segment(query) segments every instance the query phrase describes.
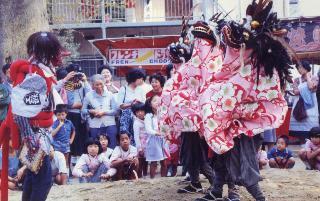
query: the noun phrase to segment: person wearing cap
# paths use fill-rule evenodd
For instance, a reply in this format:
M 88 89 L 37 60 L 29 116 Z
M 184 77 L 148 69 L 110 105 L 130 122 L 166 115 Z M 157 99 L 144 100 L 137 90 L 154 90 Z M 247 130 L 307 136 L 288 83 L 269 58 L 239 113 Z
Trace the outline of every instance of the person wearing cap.
M 290 120 L 290 124 L 289 133 L 292 136 L 298 137 L 303 144 L 305 138 L 307 138 L 310 130 L 314 127 L 319 127 L 319 119 L 318 102 L 316 94 L 317 87 L 319 80 L 318 76 L 313 76 L 311 72 L 311 67 L 309 61 L 303 60 L 300 65 L 296 66 L 301 76 L 294 80 L 293 87 L 293 91 L 295 95 L 292 112 Z M 304 103 L 305 108 L 306 116 L 303 120 L 297 120 L 294 114 L 295 107 L 296 107 L 301 96 Z
M 305 146 L 306 147 L 301 150 L 300 149 L 299 155 L 300 159 L 305 163 L 306 167 L 306 169 L 311 170 L 319 170 L 320 172 L 320 127 L 314 127 L 310 130 L 309 135 L 310 139 L 307 139 Z

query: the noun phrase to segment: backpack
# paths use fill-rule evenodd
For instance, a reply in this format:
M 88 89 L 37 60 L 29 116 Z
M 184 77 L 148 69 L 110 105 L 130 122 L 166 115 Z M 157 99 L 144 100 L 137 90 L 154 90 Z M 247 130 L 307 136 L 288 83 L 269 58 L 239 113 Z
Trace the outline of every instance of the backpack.
M 10 92 L 8 86 L 4 84 L 0 84 L 0 121 L 3 121 L 5 118 L 7 114 L 8 108 L 8 106 L 10 102 Z
M 11 98 L 12 113 L 16 115 L 25 117 L 29 118 L 34 117 L 39 114 L 42 110 L 50 105 L 50 99 L 47 93 L 47 85 L 45 79 L 39 75 L 35 73 L 31 73 L 31 65 L 30 67 L 30 71 L 22 82 L 14 87 L 13 86 Z

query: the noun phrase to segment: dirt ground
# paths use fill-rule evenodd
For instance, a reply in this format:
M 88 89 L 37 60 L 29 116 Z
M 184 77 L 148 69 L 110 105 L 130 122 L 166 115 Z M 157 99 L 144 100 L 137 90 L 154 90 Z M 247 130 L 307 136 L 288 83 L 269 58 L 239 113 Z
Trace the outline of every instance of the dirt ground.
M 185 201 L 189 201 L 204 195 L 202 194 L 177 194 L 176 191 L 179 187 L 183 187 L 183 185 L 179 185 L 179 181 L 181 181 L 183 177 L 175 177 L 171 178 L 159 178 L 152 180 L 148 179 L 131 182 L 125 181 L 101 183 L 102 184 L 79 184 L 64 186 L 54 186 L 51 190 L 49 196 L 48 201 L 100 201 Z M 278 170 L 270 169 L 262 170 L 261 174 L 264 179 L 260 183 L 264 192 L 267 197 L 268 201 L 313 201 L 320 200 L 320 171 L 305 171 L 303 165 L 299 160 L 298 162 L 293 170 Z M 12 201 L 21 200 L 21 192 L 9 192 L 9 200 Z M 240 188 L 242 201 L 249 201 L 253 200 L 244 188 Z M 208 187 L 208 183 L 204 180 L 204 187 Z

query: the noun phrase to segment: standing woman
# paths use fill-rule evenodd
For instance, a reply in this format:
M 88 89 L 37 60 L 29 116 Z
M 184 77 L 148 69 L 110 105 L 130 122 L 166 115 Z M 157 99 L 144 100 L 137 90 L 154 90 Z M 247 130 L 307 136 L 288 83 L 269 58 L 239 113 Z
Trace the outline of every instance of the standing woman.
M 120 120 L 120 132 L 124 132 L 129 133 L 131 140 L 133 140 L 133 115 L 131 109 L 132 105 L 133 105 L 137 103 L 144 103 L 146 99 L 145 94 L 141 93 L 143 92 L 137 88 L 142 85 L 144 81 L 145 76 L 144 72 L 139 69 L 132 69 L 127 73 L 126 77 L 127 85 L 120 88 L 117 98 L 118 104 L 122 112 L 121 111 Z
M 294 136 L 299 138 L 301 143 L 304 143 L 304 139 L 308 137 L 308 134 L 312 127 L 319 127 L 319 119 L 318 104 L 317 100 L 316 93 L 318 82 L 318 76 L 312 76 L 310 63 L 307 61 L 302 61 L 300 66 L 297 67 L 301 77 L 294 80 L 293 91 L 295 95 L 295 99 L 293 105 L 292 113 L 290 121 L 290 136 Z M 303 101 L 307 117 L 300 119 L 296 116 L 294 111 L 299 99 Z
M 88 93 L 85 98 L 82 109 L 82 113 L 90 116 L 89 120 L 90 136 L 91 138 L 96 139 L 101 134 L 106 134 L 110 137 L 109 148 L 114 149 L 116 145 L 116 139 L 117 129 L 115 120 L 115 116 L 117 112 L 117 106 L 115 101 L 114 96 L 111 92 L 106 90 L 104 83 L 104 78 L 101 74 L 96 74 L 91 77 L 92 82 L 93 90 Z
M 55 81 L 53 71 L 51 66 L 56 66 L 61 60 L 62 47 L 54 34 L 47 32 L 36 32 L 29 37 L 27 41 L 27 52 L 29 56 L 29 60 L 18 60 L 11 64 L 10 71 L 10 76 L 13 82 L 12 97 L 11 95 L 12 103 L 7 116 L 0 129 L 0 138 L 2 141 L 4 154 L 7 150 L 7 142 L 8 136 L 2 136 L 6 133 L 10 133 L 11 137 L 12 147 L 16 149 L 20 148 L 19 139 L 22 139 L 24 150 L 32 149 L 32 152 L 20 152 L 20 159 L 27 167 L 22 198 L 23 201 L 45 201 L 52 185 L 52 180 L 50 160 L 49 155 L 51 142 L 49 129 L 53 123 L 53 98 L 52 94 Z M 36 157 L 38 153 L 41 153 L 42 157 Z M 7 196 L 2 194 L 3 201 Z M 3 164 L 5 170 L 7 164 Z M 4 190 L 2 185 L 2 191 Z
M 98 74 L 100 74 L 104 77 L 105 81 L 105 86 L 107 90 L 114 94 L 118 93 L 119 91 L 119 90 L 113 83 L 112 76 L 112 72 L 109 66 L 105 65 L 102 65 L 98 70 Z

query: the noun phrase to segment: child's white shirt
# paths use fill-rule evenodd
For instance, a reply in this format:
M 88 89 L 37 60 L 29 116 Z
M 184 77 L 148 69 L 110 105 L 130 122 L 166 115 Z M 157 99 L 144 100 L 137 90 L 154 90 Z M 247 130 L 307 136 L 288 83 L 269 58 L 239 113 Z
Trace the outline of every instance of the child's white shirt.
M 145 117 L 144 124 L 145 122 L 145 125 L 146 133 L 150 135 L 157 135 L 155 134 L 159 133 L 159 129 L 158 120 L 157 116 L 152 114 L 153 113 L 147 113 Z
M 262 150 L 258 151 L 258 152 L 256 157 L 258 161 L 263 160 L 268 160 L 267 153 L 266 151 Z
M 148 137 L 146 136 L 146 132 L 144 120 L 142 120 L 138 118 L 135 115 L 134 119 L 133 128 L 134 134 L 134 138 L 136 145 L 136 147 L 139 151 L 143 145 L 140 143 L 142 143 L 140 139 L 144 137 L 144 138 Z
M 52 160 L 51 161 L 52 175 L 55 176 L 61 173 L 64 174 L 68 174 L 68 171 L 65 158 L 63 154 L 61 152 L 55 151 L 54 152 L 54 156 Z
M 93 157 L 91 155 L 87 154 L 82 154 L 80 158 L 78 160 L 72 172 L 73 176 L 78 177 L 83 177 L 84 173 L 85 174 L 82 170 L 83 166 L 88 165 L 90 172 L 93 168 L 93 170 L 97 170 L 95 169 L 98 168 L 101 163 L 105 163 L 103 164 L 109 169 L 110 169 L 110 160 L 102 155 L 101 154 L 97 156 Z M 109 172 L 109 170 L 107 171 Z
M 102 158 L 108 158 L 106 159 L 110 160 L 110 158 L 113 152 L 113 149 L 109 148 L 107 148 L 107 151 L 103 152 L 100 154 Z
M 128 159 L 130 157 L 137 157 L 137 151 L 136 147 L 135 147 L 131 145 L 130 144 L 128 151 L 124 151 L 120 146 L 118 146 L 114 149 L 110 159 L 110 162 L 112 162 L 118 159 L 119 158 L 124 159 Z

